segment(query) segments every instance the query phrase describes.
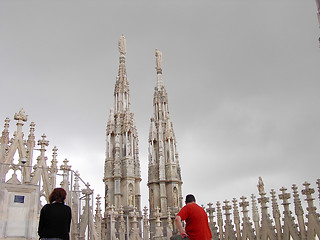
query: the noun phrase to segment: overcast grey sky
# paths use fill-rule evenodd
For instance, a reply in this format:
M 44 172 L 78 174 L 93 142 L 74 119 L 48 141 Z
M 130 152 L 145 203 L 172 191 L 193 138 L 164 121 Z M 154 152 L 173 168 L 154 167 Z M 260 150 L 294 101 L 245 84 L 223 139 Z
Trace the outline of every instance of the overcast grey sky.
M 315 0 L 210 0 L 113 1 L 31 1 L 2 0 L 0 4 L 0 98 L 1 104 L 0 119 L 2 128 L 6 117 L 11 119 L 11 137 L 15 128 L 12 116 L 22 108 L 30 116 L 24 130 L 27 135 L 31 121 L 35 121 L 37 141 L 44 132 L 50 142 L 47 155 L 51 161 L 51 148 L 58 146 L 59 166 L 66 157 L 70 163 L 95 190 L 95 194 L 105 192 L 102 180 L 105 155 L 105 130 L 110 109 L 113 105 L 113 93 L 119 64 L 118 39 L 123 33 L 127 41 L 126 67 L 130 85 L 131 109 L 135 116 L 140 143 L 140 157 L 143 182 L 141 186 L 143 206 L 147 204 L 148 197 L 147 180 L 147 154 L 150 119 L 153 115 L 152 101 L 156 78 L 154 54 L 156 47 L 163 52 L 163 80 L 169 96 L 169 109 L 178 145 L 183 182 L 183 194 L 194 193 L 201 204 L 257 194 L 258 177 L 262 176 L 267 191 L 284 186 L 290 188 L 293 183 L 300 185 L 306 180 L 314 184 L 319 175 L 320 137 L 320 99 L 319 95 L 320 51 L 317 40 L 320 34 L 316 14 Z

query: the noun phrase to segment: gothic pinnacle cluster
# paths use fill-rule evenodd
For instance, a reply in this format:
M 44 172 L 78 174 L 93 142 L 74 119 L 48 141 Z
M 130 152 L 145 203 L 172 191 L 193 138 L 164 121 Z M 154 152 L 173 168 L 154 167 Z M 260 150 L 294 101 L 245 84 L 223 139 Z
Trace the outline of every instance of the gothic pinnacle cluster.
M 134 216 L 141 216 L 141 208 L 140 183 L 141 181 L 137 130 L 134 121 L 134 115 L 130 111 L 129 84 L 126 71 L 125 59 L 126 51 L 126 41 L 123 35 L 119 39 L 118 45 L 120 54 L 118 75 L 116 81 L 114 93 L 114 107 L 110 111 L 106 135 L 107 139 L 104 181 L 105 185 L 105 197 L 106 223 L 110 229 L 119 227 L 117 223 L 108 222 L 108 217 L 111 212 L 117 212 L 129 216 L 133 222 Z M 148 176 L 150 220 L 151 236 L 154 231 L 156 226 L 156 219 L 163 221 L 164 226 L 170 225 L 175 215 L 182 206 L 182 198 L 181 187 L 182 183 L 175 136 L 169 114 L 167 93 L 162 81 L 162 53 L 156 49 L 156 60 L 157 82 L 154 93 L 153 105 L 154 107 L 154 117 L 151 118 L 151 123 L 149 139 L 149 159 Z
M 153 104 L 154 108 L 154 115 L 151 120 L 149 135 L 149 156 L 148 177 L 149 197 L 150 223 L 151 233 L 155 232 L 156 224 L 156 212 L 160 210 L 160 216 L 164 225 L 168 225 L 168 216 L 174 217 L 178 210 L 182 208 L 182 194 L 181 187 L 182 183 L 180 167 L 178 157 L 178 153 L 176 147 L 176 141 L 172 123 L 170 118 L 168 106 L 168 96 L 162 80 L 162 53 L 157 49 L 155 53 L 156 58 L 157 83 L 154 92 Z
M 120 54 L 119 61 L 119 69 L 114 92 L 114 108 L 111 109 L 109 119 L 107 125 L 107 140 L 106 153 L 104 181 L 105 185 L 105 208 L 113 207 L 117 210 L 123 209 L 125 213 L 135 210 L 141 212 L 140 187 L 141 178 L 140 171 L 138 137 L 137 131 L 134 120 L 134 114 L 130 112 L 129 85 L 127 76 L 125 63 L 126 43 L 124 36 L 122 35 L 119 40 L 119 50 Z

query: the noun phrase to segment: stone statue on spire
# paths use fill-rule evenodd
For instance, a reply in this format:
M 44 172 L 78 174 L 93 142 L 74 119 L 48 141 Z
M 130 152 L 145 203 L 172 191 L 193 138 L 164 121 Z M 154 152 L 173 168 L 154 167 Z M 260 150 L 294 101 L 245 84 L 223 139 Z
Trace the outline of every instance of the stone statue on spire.
M 257 187 L 258 187 L 259 193 L 260 195 L 265 194 L 264 185 L 261 175 L 260 177 L 259 175 L 259 179 Z
M 157 49 L 156 49 L 155 53 L 156 59 L 156 63 L 157 69 L 162 69 L 162 52 Z
M 119 37 L 118 45 L 119 51 L 121 55 L 125 55 L 126 53 L 126 40 L 124 36 L 125 35 L 121 35 L 120 39 Z

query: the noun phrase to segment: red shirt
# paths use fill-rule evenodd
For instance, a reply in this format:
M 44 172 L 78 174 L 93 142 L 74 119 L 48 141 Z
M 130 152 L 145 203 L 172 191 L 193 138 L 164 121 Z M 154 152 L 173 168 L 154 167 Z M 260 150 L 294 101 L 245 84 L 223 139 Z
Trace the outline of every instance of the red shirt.
M 182 221 L 184 220 L 186 221 L 186 225 L 185 230 L 191 240 L 210 240 L 212 236 L 211 233 L 208 223 L 208 217 L 204 209 L 195 203 L 189 203 L 183 207 L 177 215 L 179 215 L 180 216 Z

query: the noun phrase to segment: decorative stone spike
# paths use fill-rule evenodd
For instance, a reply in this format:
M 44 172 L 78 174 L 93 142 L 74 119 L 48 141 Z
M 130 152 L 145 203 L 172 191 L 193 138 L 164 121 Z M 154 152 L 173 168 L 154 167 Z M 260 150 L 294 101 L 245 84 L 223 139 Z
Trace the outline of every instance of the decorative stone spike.
M 274 225 L 273 227 L 272 222 L 268 213 L 268 208 L 267 203 L 269 202 L 269 198 L 265 196 L 266 194 L 264 189 L 264 185 L 261 177 L 259 177 L 258 188 L 260 197 L 258 200 L 258 201 L 261 205 L 261 229 L 260 236 L 262 240 L 267 240 L 268 238 L 271 240 L 275 240 L 277 239 L 276 234 L 274 230 Z
M 27 121 L 27 117 L 28 117 L 25 113 L 23 109 L 22 107 L 18 113 L 15 113 L 14 118 L 14 119 L 19 121 L 20 120 L 25 122 Z
M 298 190 L 297 186 L 294 183 L 292 186 L 294 200 L 295 208 L 295 212 L 297 216 L 302 215 L 304 214 L 303 207 L 302 209 L 301 201 L 299 197 Z
M 9 140 L 9 125 L 10 119 L 8 118 L 5 119 L 4 129 L 0 138 L 0 163 L 2 163 L 6 161 L 5 158 L 8 153 L 10 146 L 8 145 L 10 141 Z M 4 181 L 7 170 L 4 168 L 8 168 L 3 165 L 1 165 L 0 168 L 1 173 L 0 182 L 1 183 Z
M 33 123 L 32 121 L 30 124 L 30 134 L 34 135 L 35 125 L 34 121 Z
M 58 148 L 55 146 L 52 150 L 52 158 L 50 170 L 50 181 L 53 187 L 54 186 L 56 185 L 56 175 L 58 171 L 57 162 L 57 152 Z
M 213 219 L 214 217 L 213 213 L 215 212 L 215 208 L 213 206 L 212 208 L 213 204 L 213 203 L 209 202 L 211 203 L 206 204 L 208 205 L 208 209 L 207 207 L 206 212 L 208 213 L 209 221 L 209 227 L 211 231 L 212 235 L 212 239 L 214 240 L 218 240 L 219 239 L 219 235 L 217 229 L 216 224 Z
M 231 213 L 229 211 L 233 208 L 229 205 L 229 201 L 227 200 L 226 200 L 222 203 L 226 204 L 221 208 L 225 211 L 225 215 L 227 218 L 230 217 Z
M 139 234 L 139 231 L 137 218 L 139 215 L 139 214 L 136 210 L 136 208 L 134 208 L 133 212 L 130 212 L 130 214 L 132 217 L 133 218 L 131 222 L 131 226 L 132 226 L 131 230 L 130 239 L 135 240 L 142 240 L 142 239 Z
M 316 208 L 314 206 L 313 202 L 314 198 L 312 196 L 313 193 L 315 193 L 315 190 L 314 189 L 309 187 L 310 185 L 310 183 L 306 182 L 302 185 L 306 188 L 302 190 L 302 194 L 305 195 L 306 195 L 306 200 L 308 204 L 307 212 L 308 210 L 309 214 L 312 213 L 312 214 L 315 213 Z
M 255 240 L 254 230 L 250 221 L 250 219 L 248 215 L 248 211 L 247 207 L 249 206 L 249 202 L 247 200 L 246 202 L 246 197 L 243 196 L 240 198 L 241 200 L 240 204 L 239 204 L 242 209 L 243 216 L 243 220 L 242 227 L 243 225 L 242 232 L 242 239 L 246 239 Z
M 61 171 L 62 170 L 66 170 L 67 171 L 71 170 L 71 165 L 68 165 L 69 161 L 66 157 L 63 162 L 64 164 L 60 166 Z
M 243 196 L 239 199 L 241 199 L 241 203 L 240 201 L 239 205 L 242 209 L 241 212 L 242 212 L 245 219 L 246 219 L 250 218 L 248 216 L 248 211 L 250 211 L 246 208 L 249 206 L 249 202 L 247 200 L 246 202 L 246 197 Z
M 120 216 L 120 225 L 118 229 L 119 235 L 119 240 L 125 240 L 126 224 L 125 225 L 124 213 L 123 206 L 120 206 L 119 212 Z
M 154 214 L 155 214 L 156 221 L 155 222 L 156 224 L 155 229 L 155 233 L 154 238 L 157 239 L 162 239 L 163 237 L 163 232 L 162 230 L 160 216 L 161 216 L 160 212 L 160 208 L 158 207 L 156 207 L 156 210 Z
M 68 194 L 69 188 L 69 171 L 71 170 L 71 166 L 69 165 L 68 164 L 69 161 L 66 158 L 63 162 L 64 164 L 60 166 L 60 170 L 63 170 L 63 180 L 60 184 L 62 188 L 64 188 L 67 192 Z M 87 187 L 88 189 L 90 185 L 88 183 Z
M 30 129 L 27 142 L 28 148 L 29 151 L 33 151 L 33 149 L 35 146 L 35 137 L 34 133 L 35 129 L 35 124 L 36 123 L 32 122 L 30 124 Z
M 4 128 L 2 132 L 2 137 L 7 137 L 7 135 L 9 132 L 9 127 L 10 119 L 7 117 L 4 121 Z
M 47 139 L 46 141 L 46 136 L 44 133 L 42 136 L 42 139 L 38 140 L 38 145 L 40 145 L 41 149 L 39 150 L 43 150 L 46 151 L 45 147 L 49 145 L 49 141 Z
M 282 206 L 283 205 L 286 212 L 288 213 L 290 212 L 289 208 L 289 204 L 288 199 L 290 199 L 290 193 L 286 193 L 286 191 L 287 189 L 283 187 L 279 190 L 283 193 L 281 194 L 279 194 L 279 198 L 282 200 L 283 200 Z
M 173 234 L 173 225 L 172 221 L 170 208 L 168 208 L 167 215 L 167 239 L 171 239 L 170 238 Z
M 236 239 L 236 237 L 233 224 L 232 225 L 232 220 L 230 218 L 230 214 L 231 216 L 230 210 L 233 208 L 229 205 L 229 201 L 227 200 L 225 200 L 224 203 L 225 204 L 222 208 L 225 212 L 226 219 L 225 222 L 225 239 L 234 240 Z
M 80 190 L 79 179 L 80 175 L 78 171 L 75 172 L 74 182 L 74 186 L 73 187 L 75 192 L 78 192 Z
M 233 211 L 234 221 L 236 228 L 236 230 L 237 240 L 240 240 L 241 238 L 240 221 L 240 217 L 239 213 L 238 206 L 236 198 L 233 198 L 232 203 L 233 201 Z
M 55 145 L 54 148 L 52 150 L 52 154 L 51 169 L 51 173 L 55 172 L 56 173 L 58 169 L 57 168 L 57 156 L 58 154 L 57 153 L 58 149 Z
M 149 224 L 148 213 L 148 208 L 145 206 L 143 210 L 143 231 L 144 229 L 143 234 L 143 240 L 149 240 L 150 236 L 150 228 L 148 222 Z
M 289 204 L 291 204 L 287 201 L 290 199 L 290 194 L 285 192 L 287 189 L 283 187 L 279 190 L 283 193 L 279 195 L 279 198 L 283 201 L 282 205 L 284 206 L 284 219 L 283 234 L 282 238 L 284 239 L 288 239 L 293 238 L 294 240 L 297 239 L 301 239 L 301 236 L 298 231 L 297 226 L 294 221 L 294 217 L 292 217 L 292 213 L 289 208 Z
M 109 234 L 111 240 L 115 240 L 117 239 L 116 236 L 116 231 L 115 222 L 116 222 L 115 218 L 116 218 L 118 214 L 115 210 L 115 207 L 112 205 L 109 210 L 108 213 L 110 227 L 109 229 L 110 233 L 109 231 L 110 236 Z
M 148 209 L 146 205 L 143 209 L 143 213 L 144 219 L 148 219 Z
M 17 120 L 18 132 L 21 132 L 22 128 L 22 126 L 25 124 L 22 122 L 26 122 L 27 120 L 28 115 L 26 115 L 22 107 L 21 110 L 17 113 L 15 113 L 14 118 L 14 120 Z
M 306 182 L 302 185 L 304 185 L 305 189 L 302 190 L 302 194 L 307 196 L 306 197 L 305 201 L 306 200 L 308 204 L 307 210 L 308 212 L 307 216 L 308 220 L 307 225 L 307 239 L 314 239 L 315 235 L 317 235 L 319 239 L 320 237 L 320 224 L 319 215 L 320 214 L 316 213 L 316 208 L 314 205 L 314 199 L 312 196 L 313 193 L 315 193 L 315 191 L 314 189 L 309 187 L 310 185 L 310 183 Z
M 271 193 L 270 191 L 272 201 L 273 217 L 275 221 L 277 236 L 278 240 L 281 240 L 282 238 L 282 234 L 280 218 L 280 212 L 279 207 L 277 202 L 276 193 L 274 189 L 271 189 Z
M 35 137 L 34 132 L 35 128 L 35 124 L 36 123 L 32 122 L 30 124 L 30 129 L 27 141 L 24 141 L 24 145 L 26 145 L 26 150 L 25 155 L 26 161 L 23 174 L 24 182 L 25 183 L 30 183 L 31 179 L 31 174 L 33 162 L 32 163 L 33 157 L 33 150 L 35 146 Z
M 208 213 L 209 219 L 209 223 L 213 223 L 213 219 L 214 215 L 213 217 L 213 212 L 215 212 L 215 208 L 211 207 L 213 206 L 213 202 L 212 204 L 211 202 L 206 205 L 208 205 L 208 209 L 207 207 L 206 212 Z
M 216 203 L 217 209 L 217 216 L 219 231 L 219 238 L 222 239 L 223 239 L 224 235 L 223 228 L 223 221 L 221 208 L 221 204 L 219 201 Z
M 318 188 L 318 196 L 320 202 L 320 179 L 317 179 L 317 183 L 316 181 Z
M 96 221 L 99 220 L 101 220 L 102 219 L 101 210 L 102 212 L 101 207 L 101 198 L 99 194 L 98 194 L 96 198 L 96 204 L 95 217 Z
M 6 117 L 5 121 L 4 130 L 7 131 L 8 131 L 10 119 L 7 117 Z

